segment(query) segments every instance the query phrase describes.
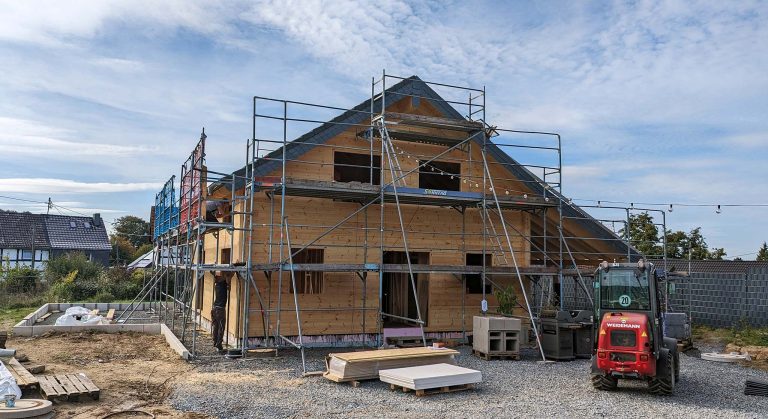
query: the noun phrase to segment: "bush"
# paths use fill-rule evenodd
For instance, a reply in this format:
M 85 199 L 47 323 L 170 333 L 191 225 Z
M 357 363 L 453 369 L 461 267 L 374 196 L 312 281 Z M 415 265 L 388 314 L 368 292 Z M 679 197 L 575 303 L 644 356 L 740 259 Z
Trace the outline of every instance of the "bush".
M 122 267 L 113 267 L 103 273 L 100 282 L 103 292 L 113 295 L 115 299 L 123 300 L 124 299 L 133 299 L 140 292 L 142 285 L 142 277 L 137 277 Z
M 494 293 L 497 299 L 499 306 L 499 312 L 504 315 L 510 316 L 514 314 L 514 309 L 518 306 L 517 302 L 517 298 L 514 286 L 511 285 L 502 290 L 496 290 Z
M 96 296 L 92 299 L 96 302 L 110 303 L 111 302 L 115 300 L 115 298 L 112 294 L 108 292 L 102 291 L 95 295 Z
M 59 281 L 51 285 L 49 292 L 52 300 L 60 302 L 74 301 L 75 287 L 74 283 L 62 281 Z
M 2 292 L 7 293 L 26 293 L 34 291 L 41 275 L 36 269 L 26 266 L 17 266 L 15 267 L 6 269 L 0 283 Z
M 78 281 L 98 280 L 104 268 L 98 263 L 89 261 L 87 257 L 82 253 L 78 252 L 72 252 L 52 259 L 48 261 L 44 274 L 44 279 L 51 284 L 55 284 L 54 283 L 76 271 L 77 273 L 75 280 Z

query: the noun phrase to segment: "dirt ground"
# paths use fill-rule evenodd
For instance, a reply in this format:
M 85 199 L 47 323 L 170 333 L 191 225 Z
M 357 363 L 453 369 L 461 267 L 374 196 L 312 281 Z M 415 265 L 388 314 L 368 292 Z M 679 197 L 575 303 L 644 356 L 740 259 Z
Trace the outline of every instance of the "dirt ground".
M 56 418 L 97 418 L 116 411 L 131 409 L 141 409 L 163 418 L 208 418 L 201 414 L 179 412 L 170 407 L 165 401 L 175 380 L 193 371 L 197 367 L 184 361 L 170 349 L 162 336 L 133 333 L 107 334 L 78 333 L 74 334 L 51 334 L 29 338 L 9 338 L 7 346 L 27 355 L 32 363 L 46 365 L 45 374 L 84 372 L 101 390 L 100 400 L 96 401 L 82 395 L 79 402 L 56 402 L 55 408 Z M 40 397 L 38 393 L 30 397 Z

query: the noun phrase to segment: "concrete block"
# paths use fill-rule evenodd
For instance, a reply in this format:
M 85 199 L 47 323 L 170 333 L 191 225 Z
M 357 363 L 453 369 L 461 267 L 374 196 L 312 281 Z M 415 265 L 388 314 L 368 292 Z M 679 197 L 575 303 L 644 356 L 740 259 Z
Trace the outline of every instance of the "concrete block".
M 37 336 L 51 331 L 66 331 L 58 328 L 66 328 L 67 326 L 44 325 L 39 325 L 41 326 L 32 326 L 32 334 L 33 336 Z
M 191 354 L 183 344 L 173 333 L 165 324 L 160 324 L 161 334 L 165 337 L 167 342 L 171 348 L 173 350 L 186 360 L 190 358 Z
M 18 326 L 13 327 L 12 332 L 14 336 L 27 337 L 33 336 L 33 327 L 31 326 L 20 326 L 16 325 Z
M 140 324 L 124 324 L 120 325 L 116 325 L 121 328 L 121 331 L 130 332 L 137 332 L 144 333 L 144 325 Z
M 149 334 L 160 334 L 161 332 L 161 325 L 157 323 L 153 324 L 145 324 L 144 327 L 144 333 Z

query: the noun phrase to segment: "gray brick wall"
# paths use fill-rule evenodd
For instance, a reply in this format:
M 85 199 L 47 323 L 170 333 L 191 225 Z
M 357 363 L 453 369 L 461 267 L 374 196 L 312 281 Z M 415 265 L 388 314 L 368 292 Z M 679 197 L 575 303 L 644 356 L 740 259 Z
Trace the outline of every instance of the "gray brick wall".
M 670 307 L 672 311 L 690 313 L 693 324 L 704 325 L 715 327 L 731 327 L 743 323 L 757 327 L 768 327 L 768 268 L 753 268 L 745 274 L 725 273 L 692 273 L 691 277 L 676 280 L 674 293 L 670 295 Z M 564 277 L 564 307 L 569 310 L 591 308 L 589 302 L 581 288 L 572 277 Z M 539 302 L 543 295 L 540 289 L 534 289 L 534 301 Z

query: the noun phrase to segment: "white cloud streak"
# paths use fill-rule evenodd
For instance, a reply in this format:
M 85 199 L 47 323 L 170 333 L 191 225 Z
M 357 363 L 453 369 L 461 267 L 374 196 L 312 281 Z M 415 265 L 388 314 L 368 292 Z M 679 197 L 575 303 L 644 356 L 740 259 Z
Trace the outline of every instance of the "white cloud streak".
M 48 126 L 40 122 L 16 118 L 0 117 L 0 148 L 3 152 L 3 157 L 12 154 L 19 154 L 52 157 L 69 160 L 80 157 L 120 157 L 135 156 L 144 153 L 159 153 L 159 147 L 140 145 L 121 145 L 68 140 L 64 138 L 76 135 L 70 130 Z
M 37 178 L 0 178 L 0 192 L 5 192 L 31 194 L 53 194 L 76 193 L 105 193 L 128 192 L 154 190 L 158 190 L 162 187 L 162 183 L 119 183 L 97 182 L 84 182 L 65 179 Z

